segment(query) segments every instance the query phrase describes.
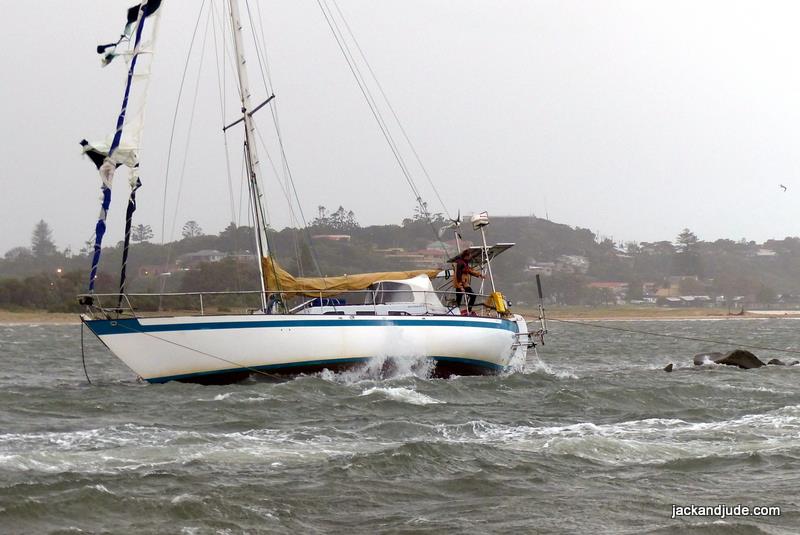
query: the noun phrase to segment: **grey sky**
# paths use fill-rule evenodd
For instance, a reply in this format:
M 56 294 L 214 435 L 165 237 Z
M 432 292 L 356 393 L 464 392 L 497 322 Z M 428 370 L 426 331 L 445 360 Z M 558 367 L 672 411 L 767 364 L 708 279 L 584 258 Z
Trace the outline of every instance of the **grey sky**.
M 548 215 L 555 221 L 587 227 L 620 240 L 672 239 L 686 225 L 707 241 L 720 237 L 758 239 L 800 234 L 797 208 L 800 204 L 800 72 L 798 67 L 800 4 L 793 2 L 677 1 L 524 1 L 338 0 L 347 18 L 451 212 L 486 210 L 495 215 Z M 103 138 L 113 127 L 122 94 L 124 63 L 101 69 L 93 47 L 118 35 L 129 0 L 104 0 L 15 2 L 0 0 L 8 21 L 2 34 L 0 101 L 4 131 L 0 148 L 0 251 L 28 243 L 33 226 L 41 217 L 52 225 L 58 245 L 78 248 L 91 236 L 99 204 L 99 177 L 90 163 L 79 156 L 78 140 Z M 362 224 L 395 223 L 412 213 L 415 202 L 358 90 L 314 0 L 261 1 L 286 150 L 306 217 L 313 218 L 317 205 L 353 209 Z M 198 58 L 195 54 L 175 138 L 167 213 L 167 236 L 179 237 L 182 223 L 193 218 L 208 232 L 219 232 L 231 218 L 221 134 L 217 74 L 210 32 L 181 199 L 175 209 Z M 160 234 L 167 145 L 180 75 L 200 0 L 167 0 L 162 21 L 147 115 L 140 200 L 135 222 L 150 224 Z M 119 173 L 109 222 L 109 244 L 121 239 L 127 187 L 124 173 Z M 287 211 L 268 166 L 264 168 L 274 226 L 288 224 Z M 241 162 L 238 131 L 229 136 L 237 204 Z M 442 210 L 417 167 L 414 176 L 433 210 Z M 257 119 L 269 146 L 275 143 L 267 109 Z M 258 99 L 264 95 L 255 57 L 251 61 L 253 87 Z M 235 119 L 236 102 L 228 99 L 228 120 Z

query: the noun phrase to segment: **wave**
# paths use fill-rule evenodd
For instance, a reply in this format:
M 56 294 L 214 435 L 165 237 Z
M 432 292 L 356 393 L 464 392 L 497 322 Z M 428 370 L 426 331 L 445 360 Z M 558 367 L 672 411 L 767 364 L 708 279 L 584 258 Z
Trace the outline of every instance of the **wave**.
M 514 426 L 478 421 L 457 425 L 439 425 L 438 430 L 444 440 L 459 442 L 477 442 L 501 448 L 557 455 L 570 455 L 606 464 L 663 464 L 682 459 L 761 454 L 800 454 L 800 406 L 790 406 L 770 412 L 715 422 L 689 422 L 679 419 L 649 419 L 626 421 L 611 424 L 579 423 L 557 426 Z
M 430 359 L 422 355 L 408 355 L 406 356 L 381 356 L 373 357 L 363 364 L 346 371 L 334 372 L 326 369 L 316 375 L 324 380 L 340 384 L 356 384 L 366 381 L 377 381 L 410 378 L 427 379 L 431 378 L 435 363 Z
M 423 394 L 411 389 L 400 387 L 372 387 L 363 391 L 362 396 L 367 396 L 379 393 L 392 400 L 417 405 L 439 404 L 444 402 Z
M 546 362 L 542 360 L 537 355 L 532 359 L 527 359 L 522 368 L 518 370 L 518 373 L 527 374 L 545 374 L 560 379 L 578 379 L 579 377 L 570 370 L 562 369 L 553 370 Z
M 58 473 L 72 472 L 106 474 L 150 470 L 161 467 L 179 468 L 197 461 L 223 463 L 228 466 L 253 464 L 275 467 L 296 461 L 308 462 L 383 447 L 381 443 L 365 443 L 357 437 L 343 436 L 328 429 L 304 427 L 292 432 L 264 429 L 225 433 L 212 433 L 127 424 L 95 429 L 58 432 L 0 434 L 0 470 Z

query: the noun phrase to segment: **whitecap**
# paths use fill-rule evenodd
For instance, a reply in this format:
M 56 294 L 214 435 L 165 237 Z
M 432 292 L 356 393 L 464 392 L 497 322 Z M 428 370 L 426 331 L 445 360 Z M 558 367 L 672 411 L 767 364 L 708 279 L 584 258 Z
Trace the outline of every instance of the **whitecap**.
M 400 387 L 372 387 L 363 391 L 361 395 L 366 396 L 378 393 L 382 394 L 388 398 L 396 401 L 418 405 L 439 404 L 444 402 L 423 394 L 411 389 Z
M 573 423 L 560 426 L 506 425 L 479 420 L 457 425 L 438 425 L 437 430 L 445 442 L 475 442 L 512 450 L 545 452 L 558 455 L 571 455 L 609 464 L 661 464 L 681 459 L 791 452 L 796 455 L 800 450 L 800 406 L 788 406 L 761 414 L 746 415 L 728 420 L 705 422 L 688 422 L 683 420 L 655 418 L 604 424 L 589 422 Z
M 87 488 L 91 488 L 107 494 L 113 495 L 115 494 L 108 489 L 108 488 L 101 484 L 94 484 L 96 485 L 91 485 Z
M 378 356 L 371 358 L 364 363 L 349 370 L 334 373 L 326 369 L 316 375 L 323 380 L 340 384 L 351 385 L 369 381 L 389 380 L 407 378 L 427 379 L 431 377 L 435 364 L 433 360 L 423 355 L 417 355 L 409 353 L 404 355 L 386 356 Z
M 297 459 L 329 458 L 386 447 L 381 444 L 350 440 L 334 440 L 323 430 L 305 428 L 291 432 L 268 429 L 260 429 L 228 433 L 217 433 L 167 429 L 128 424 L 97 429 L 62 432 L 11 434 L 0 434 L 0 465 L 5 469 L 50 473 L 76 472 L 109 474 L 126 473 L 185 464 L 199 461 L 232 464 L 245 464 L 271 462 L 290 463 Z M 298 436 L 297 431 L 302 431 L 304 435 Z
M 571 371 L 564 369 L 560 369 L 554 370 L 545 362 L 536 355 L 533 359 L 528 359 L 525 363 L 521 371 L 524 374 L 541 374 L 541 373 L 552 376 L 558 379 L 578 379 L 578 376 Z
M 174 497 L 169 502 L 174 505 L 193 501 L 197 501 L 197 497 L 193 495 L 188 493 L 183 493 L 185 494 L 180 494 Z

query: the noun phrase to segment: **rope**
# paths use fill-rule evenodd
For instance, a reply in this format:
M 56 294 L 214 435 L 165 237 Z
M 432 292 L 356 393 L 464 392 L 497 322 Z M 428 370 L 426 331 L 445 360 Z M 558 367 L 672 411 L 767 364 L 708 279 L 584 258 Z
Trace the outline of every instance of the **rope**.
M 776 348 L 774 347 L 749 344 L 733 343 L 729 341 L 678 335 L 653 332 L 605 325 L 574 320 L 570 320 L 551 318 L 547 318 L 547 321 L 551 321 L 609 330 L 651 336 L 681 340 L 701 342 L 723 345 L 732 345 L 737 347 L 770 351 L 781 352 L 789 354 L 800 354 L 800 350 Z
M 202 76 L 208 35 L 211 18 L 209 13 L 204 30 L 202 43 L 200 47 L 200 55 L 193 97 L 191 106 L 182 162 L 172 222 L 169 239 L 173 242 L 181 200 L 183 184 L 185 178 L 186 168 L 189 158 L 191 140 L 193 132 L 193 125 L 196 114 L 196 109 Z M 168 251 L 172 254 L 172 246 Z
M 220 119 L 223 127 L 226 123 L 225 92 L 225 72 L 226 49 L 222 53 L 222 63 L 220 59 L 219 47 L 217 37 L 217 26 L 216 11 L 212 2 L 211 9 L 212 29 L 217 70 L 217 78 L 220 101 Z M 223 137 L 229 198 L 231 214 L 231 222 L 235 222 L 236 218 L 236 212 L 234 199 L 232 175 L 227 133 L 224 127 L 222 133 Z M 225 24 L 222 24 L 222 45 L 225 46 L 225 39 L 224 32 Z
M 407 133 L 402 123 L 371 66 L 357 39 L 339 6 L 336 0 L 331 0 L 354 44 L 385 102 L 388 108 L 392 114 L 402 134 L 439 202 L 447 216 L 452 221 L 452 217 L 420 157 L 415 147 Z
M 426 205 L 401 152 L 390 130 L 370 89 L 366 79 L 362 74 L 355 57 L 348 44 L 345 35 L 342 31 L 331 9 L 326 0 L 317 0 L 318 5 L 356 82 L 394 157 L 419 206 L 421 213 L 425 218 L 431 228 L 435 239 L 441 244 L 443 250 L 447 255 L 447 248 L 439 236 Z M 362 60 L 366 63 L 366 58 L 362 55 Z M 343 13 L 339 12 L 341 18 Z
M 81 342 L 81 352 L 83 368 L 86 378 L 89 384 L 93 384 L 88 375 L 85 359 L 84 340 L 84 323 L 85 322 L 81 321 L 81 334 L 80 338 Z
M 278 115 L 277 100 L 272 100 L 270 104 L 270 111 L 276 135 L 282 163 L 284 179 L 287 184 L 286 188 L 281 184 L 283 190 L 290 188 L 295 200 L 302 225 L 303 234 L 310 253 L 314 269 L 318 276 L 322 277 L 322 273 L 314 245 L 309 231 L 307 222 L 286 153 Z M 258 14 L 258 27 L 260 31 L 261 43 L 258 42 L 257 27 L 248 2 L 246 2 L 247 11 L 251 26 L 253 39 L 262 78 L 267 94 L 274 94 L 274 87 L 272 82 L 264 30 L 263 18 L 261 11 L 260 3 L 255 3 Z M 280 177 L 271 158 L 268 153 L 269 160 L 278 181 Z M 291 201 L 287 199 L 289 209 L 296 220 Z M 261 144 L 267 149 L 262 138 Z M 257 134 L 261 135 L 257 129 Z
M 281 377 L 275 374 L 271 374 L 255 368 L 243 365 L 234 361 L 229 360 L 219 356 L 215 355 L 166 339 L 145 332 L 128 326 L 118 322 L 118 326 L 122 327 L 136 333 L 145 335 L 152 338 L 181 348 L 186 349 L 205 356 L 230 364 L 242 369 L 274 379 L 280 379 Z
M 173 146 L 174 138 L 183 90 L 196 37 L 205 4 L 205 0 L 202 1 L 191 39 L 183 71 L 179 88 L 178 95 L 174 112 L 168 147 L 165 173 L 164 180 L 164 191 L 162 205 L 161 238 L 162 246 L 165 242 L 167 193 L 169 182 L 169 173 Z M 168 251 L 167 264 L 169 264 L 172 251 L 170 247 Z

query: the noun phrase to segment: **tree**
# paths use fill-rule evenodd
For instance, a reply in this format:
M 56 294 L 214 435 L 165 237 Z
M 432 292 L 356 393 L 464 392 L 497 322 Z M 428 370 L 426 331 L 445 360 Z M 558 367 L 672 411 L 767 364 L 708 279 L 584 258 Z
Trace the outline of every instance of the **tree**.
M 634 241 L 630 241 L 625 243 L 625 249 L 628 255 L 635 255 L 640 253 L 641 249 L 638 243 Z
M 348 232 L 360 228 L 354 213 L 352 210 L 346 210 L 341 204 L 334 213 L 330 214 L 324 206 L 318 206 L 318 217 L 311 222 L 311 227 L 321 227 L 340 232 Z
M 430 222 L 436 225 L 443 223 L 446 221 L 442 213 L 430 213 L 427 202 L 423 201 L 414 207 L 412 218 L 406 218 L 402 221 L 403 226 L 408 226 L 414 223 L 420 222 L 425 223 Z
M 94 245 L 94 241 L 92 240 L 88 240 L 82 245 L 84 245 L 80 250 L 81 255 L 82 254 L 86 254 L 87 255 L 92 253 L 93 251 Z
M 29 258 L 33 255 L 30 249 L 25 247 L 14 247 L 5 253 L 4 259 L 8 260 L 13 261 L 15 260 Z
M 756 302 L 765 304 L 769 304 L 773 303 L 777 301 L 777 294 L 775 290 L 764 283 L 760 283 L 757 291 L 755 296 Z
M 150 225 L 139 224 L 132 229 L 132 233 L 131 237 L 132 241 L 137 242 L 145 242 L 153 238 L 154 234 Z
M 311 227 L 326 227 L 330 226 L 330 219 L 328 215 L 328 212 L 325 206 L 319 204 L 318 209 L 318 215 L 311 223 Z
M 626 296 L 629 301 L 634 300 L 640 300 L 644 298 L 643 284 L 642 280 L 635 277 L 628 280 L 628 288 Z
M 687 228 L 684 228 L 678 236 L 677 235 L 676 241 L 678 245 L 682 252 L 688 252 L 693 249 L 698 242 L 697 236 Z
M 188 220 L 184 225 L 182 230 L 182 234 L 183 238 L 192 238 L 204 235 L 202 229 L 197 222 L 193 220 Z
M 31 245 L 31 249 L 35 257 L 40 258 L 51 256 L 57 253 L 57 249 L 52 239 L 52 232 L 49 227 L 49 226 L 44 220 L 40 220 L 36 225 L 32 234 Z

